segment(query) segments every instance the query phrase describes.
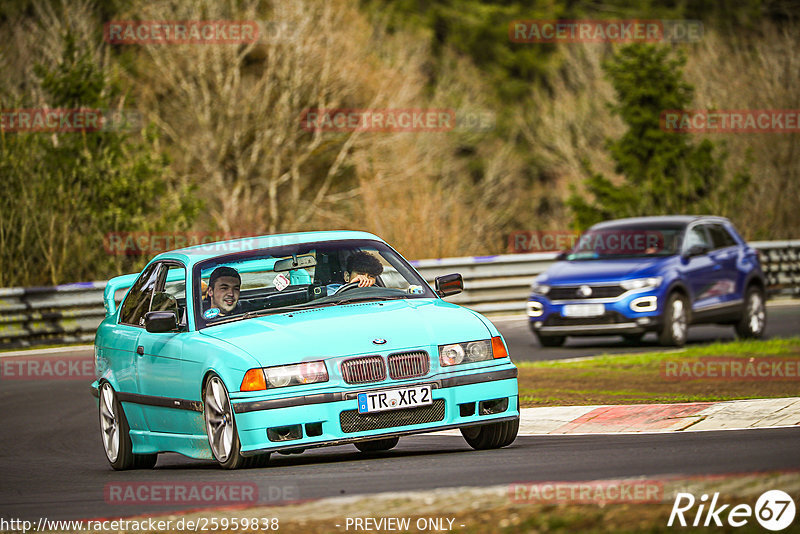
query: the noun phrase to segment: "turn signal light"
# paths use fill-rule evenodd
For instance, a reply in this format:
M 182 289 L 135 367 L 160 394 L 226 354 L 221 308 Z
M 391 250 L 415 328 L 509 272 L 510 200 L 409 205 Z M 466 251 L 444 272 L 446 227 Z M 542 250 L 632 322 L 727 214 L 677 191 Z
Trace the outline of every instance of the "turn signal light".
M 240 390 L 243 391 L 257 391 L 266 389 L 266 384 L 263 369 L 259 368 L 251 369 L 247 371 L 243 379 Z
M 503 358 L 508 357 L 508 353 L 506 349 L 505 345 L 501 337 L 497 336 L 492 338 L 492 350 L 494 358 Z

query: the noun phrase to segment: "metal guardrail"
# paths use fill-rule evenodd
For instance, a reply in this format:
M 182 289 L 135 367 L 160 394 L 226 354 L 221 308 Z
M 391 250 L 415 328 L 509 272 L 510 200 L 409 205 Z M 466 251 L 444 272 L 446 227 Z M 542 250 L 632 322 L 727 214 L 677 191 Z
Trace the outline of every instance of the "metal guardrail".
M 14 288 L 0 288 L 0 348 L 8 348 L 47 344 L 92 343 L 97 327 L 104 317 L 103 294 L 106 281 L 70 284 L 52 287 Z M 485 315 L 523 314 L 532 279 L 555 262 L 556 253 L 535 253 L 488 256 L 419 260 L 411 262 L 430 283 L 439 275 L 457 272 L 463 274 L 465 291 L 447 299 L 452 302 L 468 307 Z M 764 270 L 767 277 L 769 296 L 783 295 L 800 297 L 800 240 L 753 242 L 749 244 L 760 251 Z M 119 292 L 117 296 L 118 301 L 124 296 Z

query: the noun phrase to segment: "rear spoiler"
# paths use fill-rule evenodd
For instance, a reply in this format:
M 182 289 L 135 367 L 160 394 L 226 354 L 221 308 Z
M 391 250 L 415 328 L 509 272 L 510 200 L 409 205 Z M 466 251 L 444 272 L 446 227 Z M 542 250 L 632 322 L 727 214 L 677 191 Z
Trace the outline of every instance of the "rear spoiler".
M 122 290 L 126 290 L 125 293 L 135 282 L 139 275 L 139 273 L 134 273 L 115 277 L 108 281 L 104 291 L 104 302 L 106 317 L 116 314 L 116 293 Z

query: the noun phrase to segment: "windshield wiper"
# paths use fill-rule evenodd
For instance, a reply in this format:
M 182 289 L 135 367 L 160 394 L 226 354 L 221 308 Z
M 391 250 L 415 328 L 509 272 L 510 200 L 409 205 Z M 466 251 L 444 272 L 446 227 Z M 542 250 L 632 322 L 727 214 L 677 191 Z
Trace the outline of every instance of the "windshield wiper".
M 403 296 L 376 296 L 360 296 L 337 300 L 334 304 L 337 305 L 360 301 L 371 301 L 369 300 L 379 301 L 394 300 L 407 298 Z
M 312 301 L 307 303 L 285 306 L 277 308 L 270 308 L 246 312 L 242 317 L 244 319 L 267 315 L 283 313 L 300 310 L 329 306 L 336 303 L 317 303 Z

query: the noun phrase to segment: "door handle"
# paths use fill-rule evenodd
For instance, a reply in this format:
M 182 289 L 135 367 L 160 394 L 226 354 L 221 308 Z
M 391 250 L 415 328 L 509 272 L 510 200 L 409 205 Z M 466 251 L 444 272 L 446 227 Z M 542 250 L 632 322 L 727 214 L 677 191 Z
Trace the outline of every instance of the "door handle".
M 138 345 L 136 351 L 138 355 L 144 355 L 144 347 L 140 345 L 139 347 Z

